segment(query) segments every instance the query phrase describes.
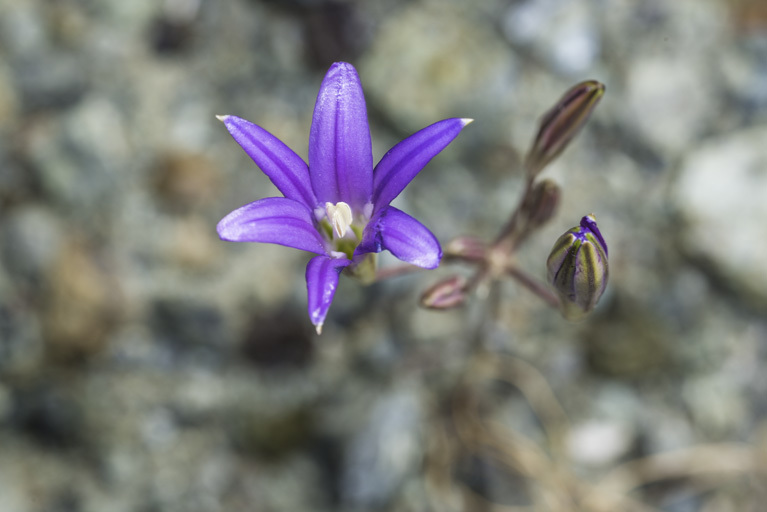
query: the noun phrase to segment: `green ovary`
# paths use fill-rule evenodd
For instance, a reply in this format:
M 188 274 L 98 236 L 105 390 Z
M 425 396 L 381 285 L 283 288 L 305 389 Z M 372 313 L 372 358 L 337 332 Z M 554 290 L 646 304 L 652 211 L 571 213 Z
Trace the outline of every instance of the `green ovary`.
M 351 260 L 355 250 L 361 240 L 364 229 L 364 226 L 353 224 L 349 226 L 350 230 L 354 233 L 354 237 L 350 237 L 336 238 L 333 227 L 326 217 L 319 222 L 320 232 L 331 242 L 332 250 L 343 253 L 347 258 Z

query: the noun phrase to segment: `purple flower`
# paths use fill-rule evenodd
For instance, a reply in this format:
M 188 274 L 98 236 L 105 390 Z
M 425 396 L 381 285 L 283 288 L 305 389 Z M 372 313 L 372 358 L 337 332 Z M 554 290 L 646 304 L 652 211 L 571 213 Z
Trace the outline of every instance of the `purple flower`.
M 227 241 L 274 243 L 315 253 L 306 268 L 309 315 L 319 334 L 335 293 L 340 272 L 369 269 L 370 255 L 387 250 L 403 261 L 425 268 L 437 268 L 443 253 L 437 239 L 423 224 L 390 204 L 427 163 L 452 141 L 471 120 L 452 118 L 435 123 L 408 137 L 389 150 L 374 169 L 365 100 L 357 72 L 351 64 L 340 62 L 332 65 L 322 82 L 315 106 L 309 138 L 308 164 L 277 138 L 259 126 L 234 116 L 219 116 L 235 140 L 271 180 L 284 196 L 261 199 L 234 210 L 220 221 L 217 227 L 220 238 Z

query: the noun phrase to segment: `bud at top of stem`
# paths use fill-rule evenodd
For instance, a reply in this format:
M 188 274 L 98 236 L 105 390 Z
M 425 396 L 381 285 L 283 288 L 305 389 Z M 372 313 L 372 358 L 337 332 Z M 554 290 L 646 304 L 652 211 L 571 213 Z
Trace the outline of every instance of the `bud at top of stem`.
M 541 226 L 551 219 L 556 212 L 561 196 L 561 189 L 553 180 L 547 179 L 543 179 L 536 183 L 524 199 L 521 207 L 521 211 L 525 220 L 525 228 L 529 230 L 535 229 Z
M 466 298 L 467 280 L 461 276 L 453 276 L 439 282 L 432 286 L 424 292 L 419 303 L 425 308 L 442 310 L 451 309 L 462 305 Z
M 541 119 L 538 133 L 525 161 L 525 165 L 529 176 L 535 176 L 562 152 L 583 126 L 603 95 L 606 87 L 600 82 L 593 80 L 587 80 L 576 85 L 566 92 L 554 106 Z
M 582 318 L 594 308 L 605 290 L 608 278 L 608 248 L 592 214 L 581 218 L 580 225 L 569 230 L 556 241 L 547 261 L 548 280 L 559 297 L 562 314 L 569 320 L 578 320 Z

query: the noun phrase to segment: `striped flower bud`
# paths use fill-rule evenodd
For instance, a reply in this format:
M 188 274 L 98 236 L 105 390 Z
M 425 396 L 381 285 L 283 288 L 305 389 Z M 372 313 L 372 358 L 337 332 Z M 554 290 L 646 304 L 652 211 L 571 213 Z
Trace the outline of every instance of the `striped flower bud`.
M 525 165 L 530 176 L 535 176 L 564 150 L 581 129 L 604 94 L 605 86 L 594 80 L 590 80 L 579 83 L 566 92 L 554 106 L 541 119 L 538 133 L 526 159 Z
M 608 278 L 608 251 L 607 246 L 598 228 L 594 215 L 588 215 L 581 218 L 580 226 L 570 229 L 557 240 L 547 260 L 548 281 L 559 296 L 561 312 L 566 319 L 574 321 L 581 319 L 594 308 L 605 290 Z

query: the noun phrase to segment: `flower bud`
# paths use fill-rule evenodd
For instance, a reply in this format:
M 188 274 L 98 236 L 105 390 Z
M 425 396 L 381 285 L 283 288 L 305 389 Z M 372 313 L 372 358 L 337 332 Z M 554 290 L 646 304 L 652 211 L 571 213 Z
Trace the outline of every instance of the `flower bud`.
M 525 198 L 521 208 L 521 212 L 524 216 L 526 229 L 535 229 L 541 226 L 551 219 L 556 212 L 561 196 L 561 189 L 553 180 L 545 179 L 536 183 L 530 192 Z
M 461 276 L 454 276 L 437 283 L 425 291 L 421 297 L 420 302 L 421 306 L 430 309 L 438 309 L 442 310 L 449 309 L 459 306 L 463 303 L 466 297 L 466 288 L 467 282 L 465 278 Z
M 558 295 L 563 316 L 569 320 L 580 320 L 595 307 L 606 287 L 608 276 L 608 251 L 607 246 L 598 228 L 593 214 L 581 218 L 580 226 L 570 229 L 557 240 L 547 260 L 548 280 Z
M 592 80 L 579 83 L 566 92 L 556 105 L 542 117 L 538 133 L 525 161 L 525 165 L 529 176 L 535 176 L 563 151 L 585 123 L 603 95 L 606 87 L 599 82 Z
M 459 236 L 449 241 L 447 245 L 444 247 L 443 254 L 445 258 L 452 258 L 467 261 L 481 261 L 485 259 L 487 251 L 487 243 L 483 240 L 479 238 L 471 236 Z

